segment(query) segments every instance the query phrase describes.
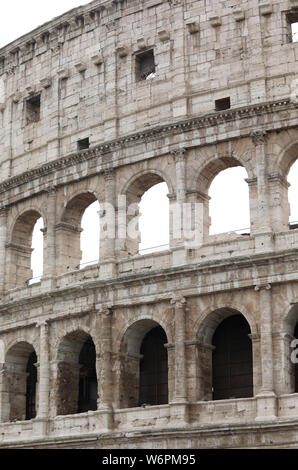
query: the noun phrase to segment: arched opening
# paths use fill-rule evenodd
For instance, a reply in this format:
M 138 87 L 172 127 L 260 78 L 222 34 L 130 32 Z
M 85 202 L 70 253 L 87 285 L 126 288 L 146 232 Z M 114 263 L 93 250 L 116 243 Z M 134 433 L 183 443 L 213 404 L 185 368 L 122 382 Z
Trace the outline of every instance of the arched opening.
M 6 355 L 5 365 L 6 371 L 3 398 L 6 401 L 2 405 L 4 411 L 3 416 L 3 421 L 17 421 L 30 420 L 36 417 L 37 411 L 37 405 L 36 401 L 37 393 L 37 368 L 36 370 L 37 357 L 34 348 L 29 343 L 21 342 L 11 348 Z
M 290 208 L 289 223 L 291 229 L 295 229 L 298 228 L 298 182 L 297 184 L 298 178 L 298 160 L 296 160 L 293 165 L 292 165 L 288 174 L 288 178 L 287 179 L 289 184 L 288 193 L 288 200 Z
M 197 378 L 197 399 L 210 401 L 219 396 L 217 393 L 218 387 L 214 380 L 222 378 L 224 381 L 226 373 L 232 374 L 234 370 L 227 362 L 227 358 L 233 359 L 234 349 L 239 343 L 237 336 L 238 335 L 246 346 L 246 353 L 249 357 L 248 362 L 252 363 L 250 368 L 251 380 L 256 390 L 258 386 L 258 363 L 253 369 L 252 358 L 252 347 L 254 347 L 254 355 L 259 355 L 259 351 L 256 347 L 258 343 L 252 343 L 249 334 L 257 334 L 257 325 L 252 317 L 248 320 L 241 312 L 234 308 L 230 307 L 222 307 L 209 312 L 200 323 L 197 334 L 198 343 L 197 348 L 198 359 L 196 372 Z M 226 323 L 228 325 L 228 320 L 232 323 L 231 330 L 236 338 L 235 340 L 226 336 L 226 340 L 221 339 L 225 334 L 224 330 Z M 235 397 L 235 393 L 227 391 L 226 395 Z M 231 352 L 223 350 L 224 347 L 231 348 Z M 234 381 L 230 387 L 234 386 Z M 253 396 L 254 390 L 252 390 L 252 396 Z M 251 345 L 247 342 L 251 342 Z
M 57 233 L 58 259 L 59 271 L 62 273 L 85 267 L 86 266 L 97 263 L 99 259 L 100 226 L 99 221 L 99 204 L 94 195 L 90 193 L 83 193 L 73 198 L 67 205 L 64 211 L 61 222 L 56 225 Z
M 64 415 L 81 413 L 97 409 L 97 385 L 96 362 L 96 351 L 94 343 L 90 335 L 82 331 L 76 331 L 67 335 L 61 342 L 58 350 L 57 365 L 57 415 Z
M 248 176 L 246 170 L 238 159 L 229 156 L 212 159 L 200 172 L 197 183 L 197 201 L 203 205 L 203 212 L 202 229 L 203 237 L 206 241 L 209 236 L 221 233 L 231 232 L 242 234 L 246 234 L 250 232 L 250 214 L 251 210 L 249 202 L 250 198 L 255 198 L 256 194 L 252 193 L 255 189 L 247 184 L 245 180 Z
M 97 410 L 98 386 L 97 382 L 96 367 L 96 355 L 95 346 L 91 338 L 88 338 L 85 342 L 81 350 L 79 358 L 80 369 L 79 386 L 78 411 L 79 413 L 86 412 L 90 410 Z
M 80 240 L 80 244 L 82 255 L 80 263 L 81 268 L 94 264 L 98 263 L 99 259 L 100 239 L 100 225 L 99 216 L 100 206 L 98 201 L 94 201 L 90 206 L 88 206 L 83 215 L 81 225 L 82 231 Z
M 241 234 L 250 234 L 249 192 L 249 189 L 246 181 L 247 173 L 243 167 L 237 166 L 238 167 L 229 168 L 222 171 L 215 177 L 210 186 L 209 191 L 210 201 L 209 208 L 211 220 L 210 234 L 215 234 L 224 233 L 232 231 Z
M 121 251 L 130 255 L 145 254 L 168 249 L 169 245 L 169 213 L 168 186 L 160 175 L 154 172 L 149 172 L 136 178 L 129 186 L 125 194 L 126 198 L 127 226 L 126 238 L 121 240 Z
M 142 358 L 140 362 L 140 376 L 139 399 L 139 404 L 159 405 L 168 403 L 168 361 L 167 352 L 164 346 L 167 342 L 167 338 L 163 329 L 159 326 L 154 328 L 149 332 L 144 337 L 140 351 Z
M 151 252 L 164 250 L 169 248 L 169 200 L 167 196 L 168 192 L 168 188 L 166 183 L 160 183 L 155 185 L 145 192 L 142 197 L 139 205 L 140 209 L 139 228 L 141 236 L 141 241 L 139 247 L 139 254 L 146 254 Z
M 294 393 L 298 393 L 298 359 L 294 364 Z M 294 332 L 294 337 L 297 341 L 298 339 L 298 321 L 297 321 Z M 297 350 L 297 347 L 296 348 Z
M 31 264 L 32 278 L 29 282 L 30 285 L 41 280 L 43 273 L 43 262 L 44 240 L 44 225 L 43 218 L 39 218 L 34 226 L 32 237 L 32 242 L 31 249 L 32 247 Z
M 29 357 L 26 370 L 27 374 L 26 393 L 26 420 L 30 420 L 36 417 L 36 395 L 37 373 L 36 365 L 37 361 L 37 357 L 35 352 L 32 352 Z
M 253 396 L 253 372 L 252 349 L 251 341 L 248 335 L 251 333 L 249 325 L 242 315 L 234 315 L 223 320 L 216 330 L 213 337 L 213 345 L 215 348 L 213 352 L 212 363 L 213 400 L 217 400 L 235 398 L 244 398 Z
M 168 356 L 166 347 L 167 337 L 163 329 L 159 324 L 152 320 L 146 319 L 137 322 L 129 327 L 124 336 L 121 347 L 121 365 L 120 394 L 120 408 L 127 408 L 145 405 L 160 405 L 168 403 Z
M 25 283 L 29 284 L 37 280 L 36 277 L 40 280 L 43 270 L 43 234 L 41 231 L 43 228 L 43 220 L 38 212 L 32 210 L 25 213 L 19 217 L 15 224 L 12 232 L 11 241 L 8 247 L 8 253 L 9 279 L 8 283 L 10 288 L 24 285 Z

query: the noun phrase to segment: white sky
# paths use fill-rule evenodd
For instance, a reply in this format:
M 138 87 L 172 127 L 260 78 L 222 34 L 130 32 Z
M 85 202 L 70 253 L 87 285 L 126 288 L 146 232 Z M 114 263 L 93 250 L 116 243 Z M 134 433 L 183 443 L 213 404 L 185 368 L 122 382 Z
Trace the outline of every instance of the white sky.
M 39 26 L 60 15 L 73 8 L 89 3 L 89 0 L 52 0 L 48 1 L 44 0 L 2 0 L 1 3 L 0 28 L 0 47 L 2 47 Z
M 210 192 L 212 199 L 210 203 L 210 214 L 212 218 L 212 224 L 210 233 L 217 233 L 246 228 L 249 224 L 249 220 L 247 200 L 248 194 L 247 184 L 243 181 L 246 176 L 245 171 L 240 167 L 230 169 L 217 177 L 216 184 L 211 185 Z M 0 47 L 4 46 L 13 40 L 73 8 L 89 3 L 89 0 L 53 0 L 49 1 L 33 0 L 10 0 L 1 2 L 0 29 Z M 140 228 L 147 226 L 146 233 L 142 240 L 141 249 L 158 245 L 163 245 L 168 242 L 164 233 L 168 233 L 168 219 L 166 211 L 168 210 L 168 202 L 165 198 L 165 185 L 160 185 L 160 190 L 151 190 L 151 196 L 155 202 L 151 206 L 152 214 L 148 216 L 147 222 L 140 220 Z M 96 254 L 98 250 L 97 241 L 98 208 L 94 208 L 92 213 L 84 218 L 91 220 L 91 234 L 88 242 L 81 241 L 84 254 L 83 262 L 93 261 L 97 258 Z M 298 221 L 298 182 L 298 162 L 292 168 L 288 179 L 292 186 L 289 191 L 289 200 L 291 204 L 291 221 Z M 34 277 L 40 276 L 40 262 L 42 255 L 37 247 L 33 257 Z M 40 229 L 40 224 L 34 234 L 33 243 L 40 246 L 42 242 L 36 242 L 36 237 L 42 240 Z M 144 202 L 140 212 L 146 212 L 148 203 Z M 216 188 L 217 184 L 219 188 L 219 196 L 216 198 Z M 87 230 L 85 227 L 85 236 Z

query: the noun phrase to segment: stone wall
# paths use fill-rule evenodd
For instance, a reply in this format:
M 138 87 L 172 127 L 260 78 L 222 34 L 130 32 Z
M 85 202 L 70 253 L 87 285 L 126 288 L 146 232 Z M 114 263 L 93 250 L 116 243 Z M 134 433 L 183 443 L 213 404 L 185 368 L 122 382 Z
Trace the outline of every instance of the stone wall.
M 112 2 L 96 0 L 49 22 L 0 50 L 0 345 L 0 447 L 91 447 L 114 448 L 137 447 L 295 447 L 298 413 L 290 345 L 298 318 L 297 270 L 298 230 L 289 227 L 288 172 L 297 157 L 298 125 L 295 83 L 297 42 L 289 42 L 287 12 L 298 7 L 296 0 L 282 2 L 270 1 L 117 0 Z M 97 199 L 103 221 L 105 202 L 117 209 L 110 220 L 127 210 L 130 203 L 138 203 L 146 190 L 161 181 L 168 185 L 170 207 L 185 203 L 202 205 L 202 216 L 196 224 L 199 242 L 191 247 L 182 235 L 177 241 L 170 226 L 169 250 L 140 256 L 137 240 L 120 236 L 119 226 L 112 240 L 101 235 L 99 264 L 79 269 L 81 218 L 86 207 Z M 242 314 L 249 324 L 253 355 L 253 398 L 212 401 L 212 335 L 223 320 L 234 314 Z M 209 186 L 221 170 L 236 166 L 245 167 L 249 190 L 250 228 L 246 236 L 234 233 L 209 235 Z M 169 404 L 138 408 L 140 345 L 146 333 L 159 324 L 167 336 Z M 95 345 L 98 394 L 98 410 L 77 414 L 79 354 L 86 337 L 91 337 Z M 44 219 L 44 271 L 40 282 L 30 285 L 31 232 L 38 216 Z M 33 350 L 37 356 L 37 418 L 25 422 L 24 408 L 26 360 Z M 140 81 L 142 57 L 154 54 L 155 76 Z M 216 101 L 230 97 L 231 107 L 219 111 Z M 89 138 L 90 147 L 82 150 L 77 142 Z

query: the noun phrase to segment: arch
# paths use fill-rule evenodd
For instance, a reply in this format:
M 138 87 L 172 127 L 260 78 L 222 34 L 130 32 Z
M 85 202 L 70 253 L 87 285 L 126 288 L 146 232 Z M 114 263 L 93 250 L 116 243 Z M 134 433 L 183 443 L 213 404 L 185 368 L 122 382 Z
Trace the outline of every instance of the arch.
M 66 204 L 65 204 L 60 217 L 61 222 L 68 223 L 75 226 L 79 226 L 84 212 L 89 205 L 97 200 L 97 196 L 93 192 L 89 191 L 81 191 L 73 194 Z
M 40 218 L 44 219 L 41 212 L 34 209 L 30 209 L 18 215 L 15 220 L 10 233 L 10 242 L 8 245 L 8 256 L 7 265 L 9 266 L 8 277 L 8 282 L 9 288 L 13 288 L 17 286 L 21 286 L 33 278 L 33 273 L 31 268 L 32 244 L 32 237 L 34 228 L 37 222 Z
M 135 323 L 140 322 L 146 321 L 148 320 L 152 322 L 152 325 L 158 325 L 162 327 L 166 334 L 169 341 L 170 342 L 174 341 L 173 335 L 171 333 L 166 322 L 164 320 L 167 316 L 162 309 L 161 315 L 156 316 L 156 314 L 154 319 L 152 315 L 148 314 L 139 315 L 135 318 L 133 322 L 127 320 L 124 325 L 120 329 L 116 339 L 115 340 L 115 350 L 119 351 L 123 351 L 123 342 L 126 335 L 128 331 L 132 328 Z
M 280 372 L 282 375 L 282 382 L 284 386 L 281 393 L 298 393 L 298 365 L 296 364 L 297 356 L 296 352 L 297 348 L 296 344 L 291 342 L 295 339 L 298 339 L 298 302 L 291 306 L 283 316 L 281 324 L 281 355 L 283 366 Z
M 62 273 L 79 268 L 83 254 L 81 248 L 81 234 L 83 230 L 81 225 L 83 216 L 87 208 L 92 204 L 99 201 L 98 200 L 94 193 L 89 191 L 80 192 L 73 196 L 66 204 L 61 215 L 60 221 L 56 227 L 57 233 L 58 269 L 60 273 Z M 97 259 L 99 259 L 99 232 L 98 235 L 98 248 Z
M 36 415 L 37 370 L 36 369 L 37 356 L 34 347 L 29 343 L 24 341 L 20 341 L 8 349 L 5 358 L 5 370 L 6 370 L 2 396 L 2 409 L 6 411 L 2 417 L 3 421 L 20 421 L 33 419 Z
M 207 194 L 210 186 L 215 177 L 222 171 L 232 167 L 242 166 L 246 171 L 249 178 L 249 172 L 246 166 L 248 166 L 238 157 L 225 155 L 220 157 L 214 157 L 204 164 L 199 170 L 197 180 L 197 189 L 201 192 Z
M 197 193 L 197 201 L 203 204 L 203 215 L 204 213 L 202 230 L 204 239 L 208 238 L 209 235 L 210 221 L 211 223 L 209 211 L 210 199 L 209 193 L 210 187 L 215 178 L 219 175 L 219 173 L 228 169 L 238 167 L 242 167 L 246 172 L 248 178 L 253 177 L 253 172 L 248 164 L 247 155 L 244 159 L 245 154 L 240 156 L 233 151 L 229 154 L 216 155 L 212 154 L 207 159 L 203 159 L 203 163 L 201 164 L 197 173 L 195 181 L 193 183 Z M 249 218 L 253 220 L 252 208 L 249 206 Z M 241 227 L 235 226 L 235 230 L 243 228 Z M 252 189 L 249 186 L 248 190 L 251 194 Z M 250 193 L 249 200 L 252 197 Z M 226 230 L 222 230 L 223 233 Z
M 132 192 L 140 197 L 149 189 L 156 184 L 163 182 L 167 184 L 170 194 L 174 193 L 174 188 L 172 183 L 168 177 L 162 172 L 158 170 L 154 169 L 146 169 L 148 170 L 143 170 L 132 176 L 125 184 L 120 193 L 123 195 L 127 195 L 127 193 Z
M 252 334 L 258 334 L 258 325 L 253 313 L 248 310 L 244 305 L 233 302 L 230 304 L 226 304 L 223 306 L 219 304 L 213 304 L 204 311 L 202 313 L 196 324 L 195 329 L 197 333 L 197 339 L 201 342 L 206 344 L 211 345 L 213 335 L 215 330 L 224 319 L 232 315 L 239 314 L 243 315 L 249 325 Z
M 278 157 L 277 162 L 277 167 L 280 171 L 281 175 L 285 178 L 287 178 L 288 174 L 293 163 L 297 160 L 298 156 L 298 140 L 294 140 L 288 144 L 281 153 Z
M 216 329 L 212 341 L 214 348 L 212 358 L 212 384 L 213 400 L 236 398 L 247 398 L 253 396 L 253 373 L 252 344 L 249 336 L 251 332 L 249 325 L 243 315 L 237 313 L 224 319 Z
M 96 348 L 91 336 L 82 330 L 74 330 L 61 339 L 57 352 L 57 382 L 56 386 L 57 392 L 56 396 L 57 402 L 57 415 L 63 415 L 74 414 L 97 409 L 97 385 L 96 362 Z M 89 390 L 83 390 L 85 386 Z
M 216 330 L 224 320 L 236 315 L 241 315 L 246 321 L 250 328 L 251 334 L 257 334 L 258 329 L 257 324 L 252 313 L 243 306 L 235 304 L 222 306 L 213 304 L 202 313 L 195 327 L 197 332 L 198 350 L 197 374 L 198 380 L 198 398 L 205 400 L 213 400 L 213 394 L 212 390 L 213 386 L 213 374 L 212 363 L 214 346 L 213 343 L 213 338 Z
M 159 251 L 159 248 L 163 249 L 167 249 L 169 244 L 169 203 L 167 197 L 165 201 L 167 205 L 166 210 L 168 219 L 168 224 L 165 225 L 166 234 L 161 234 L 161 238 L 163 238 L 166 243 L 161 242 L 162 247 L 153 247 L 154 242 L 150 243 L 150 240 L 147 240 L 148 247 L 143 245 L 144 252 L 143 250 L 139 252 L 140 243 L 144 237 L 145 233 L 141 234 L 139 225 L 140 219 L 140 214 L 139 210 L 141 200 L 145 193 L 157 185 L 163 183 L 167 184 L 167 191 L 172 190 L 172 186 L 166 177 L 160 171 L 148 169 L 148 170 L 139 172 L 138 174 L 133 176 L 125 185 L 121 192 L 126 197 L 125 204 L 127 228 L 127 233 L 126 238 L 122 242 L 121 251 L 132 255 L 139 254 L 145 254 L 150 247 L 150 251 Z M 150 216 L 150 206 L 152 207 L 152 201 L 147 201 L 146 212 L 150 219 L 149 225 L 156 222 L 157 230 L 161 227 L 157 222 L 158 218 Z M 157 211 L 155 206 L 156 216 L 160 211 L 163 205 L 159 205 Z M 161 220 L 165 221 L 165 215 L 163 210 Z M 143 217 L 142 222 L 143 226 L 145 221 Z
M 120 353 L 121 366 L 120 389 L 120 408 L 127 408 L 140 406 L 144 401 L 151 405 L 164 404 L 168 402 L 168 364 L 167 351 L 164 346 L 168 342 L 165 330 L 155 321 L 151 319 L 143 319 L 135 322 L 128 327 L 122 339 Z M 151 356 L 156 353 L 156 358 Z M 155 344 L 154 349 L 151 345 Z M 154 388 L 154 394 L 151 393 Z

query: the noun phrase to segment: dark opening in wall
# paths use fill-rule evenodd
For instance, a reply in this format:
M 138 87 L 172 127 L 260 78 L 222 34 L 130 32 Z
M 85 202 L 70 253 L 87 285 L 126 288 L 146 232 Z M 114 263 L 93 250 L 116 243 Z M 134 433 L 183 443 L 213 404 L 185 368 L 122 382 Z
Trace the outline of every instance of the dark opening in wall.
M 222 111 L 228 109 L 230 109 L 231 105 L 230 101 L 230 97 L 226 97 L 221 99 L 215 100 L 215 110 L 218 111 Z
M 89 138 L 84 138 L 86 139 L 82 139 L 77 142 L 79 152 L 81 150 L 89 149 L 90 145 Z
M 287 39 L 289 43 L 296 42 L 298 42 L 298 10 L 294 10 L 292 11 L 287 13 L 286 16 L 288 28 Z
M 30 356 L 27 365 L 26 371 L 27 375 L 26 390 L 26 420 L 30 420 L 36 418 L 36 392 L 37 374 L 37 370 L 35 365 L 37 362 L 37 357 L 34 351 Z
M 156 70 L 155 66 L 153 50 L 149 50 L 144 52 L 143 52 L 136 55 L 136 81 L 140 81 L 149 79 L 150 78 L 154 78 Z
M 40 113 L 41 99 L 40 94 L 34 96 L 30 98 L 26 101 L 26 118 L 27 124 L 36 122 L 40 121 Z

